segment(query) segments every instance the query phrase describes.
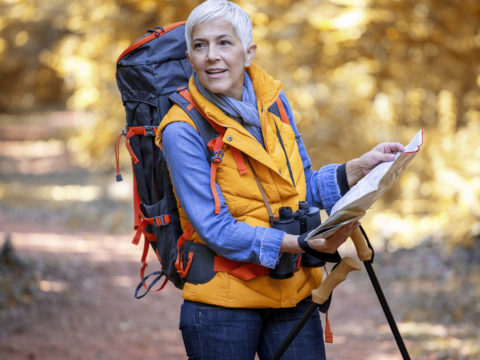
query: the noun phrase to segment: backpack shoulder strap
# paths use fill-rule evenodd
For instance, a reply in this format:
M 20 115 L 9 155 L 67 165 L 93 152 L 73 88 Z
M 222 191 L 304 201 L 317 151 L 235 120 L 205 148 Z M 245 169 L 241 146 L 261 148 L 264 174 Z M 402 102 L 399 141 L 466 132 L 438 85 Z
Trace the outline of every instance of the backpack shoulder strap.
M 223 155 L 223 134 L 225 133 L 225 129 L 219 126 L 203 115 L 191 96 L 187 88 L 185 87 L 179 89 L 168 98 L 173 102 L 178 105 L 188 114 L 195 124 L 199 134 L 205 142 L 207 152 L 210 151 L 211 172 L 210 181 L 211 188 L 215 203 L 215 214 L 219 214 L 221 206 L 217 190 L 215 184 L 216 172 L 218 164 L 222 161 Z
M 226 131 L 220 127 L 217 129 L 211 126 L 211 125 L 199 111 L 189 93 L 187 88 L 181 88 L 169 96 L 169 99 L 172 103 L 176 104 L 182 108 L 186 114 L 188 114 L 196 126 L 200 136 L 204 141 L 207 145 L 213 138 L 217 137 L 219 133 L 223 133 Z

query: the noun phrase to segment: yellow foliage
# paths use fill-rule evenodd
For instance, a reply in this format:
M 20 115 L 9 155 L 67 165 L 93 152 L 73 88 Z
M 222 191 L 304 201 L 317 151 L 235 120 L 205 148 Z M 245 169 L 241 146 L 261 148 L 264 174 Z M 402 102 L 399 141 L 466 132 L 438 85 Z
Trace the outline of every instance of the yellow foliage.
M 480 132 L 480 37 L 478 30 L 480 3 L 476 0 L 449 3 L 408 0 L 391 2 L 380 0 L 329 0 L 240 0 L 239 4 L 250 13 L 254 28 L 254 38 L 258 45 L 257 63 L 282 80 L 315 169 L 330 162 L 342 162 L 359 155 L 381 141 L 408 141 L 421 127 L 425 134 L 425 144 L 402 178 L 385 196 L 368 217 L 368 224 L 380 235 L 404 246 L 412 246 L 426 236 L 449 238 L 454 242 L 467 244 L 480 233 L 480 148 L 477 143 Z M 85 166 L 111 167 L 113 137 L 124 127 L 124 112 L 115 81 L 115 60 L 127 45 L 145 33 L 146 29 L 186 19 L 190 11 L 202 1 L 143 0 L 65 1 L 3 0 L 0 22 L 0 111 L 13 113 L 40 110 L 47 102 L 59 109 L 91 112 L 96 118 L 96 124 L 80 131 L 68 143 Z

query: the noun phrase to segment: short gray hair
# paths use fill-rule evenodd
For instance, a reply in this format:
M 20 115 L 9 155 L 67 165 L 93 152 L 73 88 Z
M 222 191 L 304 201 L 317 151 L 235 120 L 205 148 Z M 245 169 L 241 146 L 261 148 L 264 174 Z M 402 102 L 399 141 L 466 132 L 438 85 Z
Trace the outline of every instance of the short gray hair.
M 250 44 L 252 43 L 252 24 L 249 15 L 237 5 L 229 1 L 223 0 L 207 0 L 195 8 L 190 14 L 187 20 L 185 30 L 185 35 L 188 52 L 191 48 L 192 32 L 195 25 L 203 22 L 207 22 L 219 19 L 223 19 L 232 24 L 238 36 L 242 42 L 245 52 Z

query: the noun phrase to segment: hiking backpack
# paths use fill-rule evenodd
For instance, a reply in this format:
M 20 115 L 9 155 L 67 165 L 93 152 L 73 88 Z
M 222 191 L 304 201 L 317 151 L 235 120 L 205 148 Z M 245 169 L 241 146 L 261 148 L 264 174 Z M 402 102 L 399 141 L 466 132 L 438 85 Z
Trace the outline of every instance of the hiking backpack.
M 142 265 L 140 271 L 141 281 L 135 292 L 135 297 L 140 298 L 146 295 L 164 275 L 165 280 L 158 290 L 163 289 L 169 279 L 177 288 L 182 289 L 189 266 L 183 263 L 178 255 L 183 244 L 190 236 L 193 231 L 191 225 L 182 231 L 177 205 L 168 169 L 161 150 L 155 143 L 156 131 L 162 119 L 174 104 L 179 105 L 193 120 L 201 137 L 210 151 L 212 190 L 215 201 L 215 213 L 219 214 L 220 206 L 214 183 L 216 168 L 221 159 L 223 142 L 222 137 L 225 130 L 206 118 L 190 96 L 187 87 L 189 79 L 194 71 L 186 57 L 185 22 L 180 22 L 164 27 L 158 27 L 152 30 L 131 44 L 119 57 L 116 64 L 116 79 L 126 114 L 126 123 L 125 128 L 115 141 L 117 181 L 122 181 L 119 169 L 119 145 L 123 136 L 132 161 L 133 175 L 134 237 L 132 243 L 137 245 L 144 234 L 144 245 L 141 260 Z M 146 257 L 151 246 L 161 264 L 162 269 L 145 276 Z M 288 117 L 279 96 L 269 110 L 289 124 Z M 256 277 L 268 273 L 264 267 L 252 263 Z M 241 154 L 237 149 L 232 148 L 240 162 L 239 171 L 247 171 Z M 147 287 L 146 282 L 149 277 L 154 277 Z M 139 296 L 142 285 L 147 290 Z M 224 258 L 227 269 L 231 264 Z
M 174 262 L 177 256 L 177 240 L 182 234 L 177 206 L 167 166 L 160 149 L 155 143 L 155 134 L 161 120 L 175 102 L 184 108 L 190 104 L 184 98 L 178 95 L 178 91 L 186 88 L 189 79 L 193 71 L 185 55 L 186 45 L 184 38 L 184 21 L 163 28 L 158 27 L 131 44 L 119 57 L 116 64 L 116 79 L 126 114 L 126 127 L 115 141 L 115 150 L 117 162 L 117 182 L 122 180 L 119 169 L 119 145 L 123 135 L 132 161 L 133 179 L 134 228 L 136 232 L 132 242 L 137 245 L 144 234 L 141 274 L 142 286 L 145 282 L 146 257 L 151 246 L 161 263 L 163 271 L 150 274 L 158 277 L 148 286 L 147 293 L 163 274 L 166 278 L 159 290 L 170 280 L 177 288 L 182 288 L 185 280 L 177 273 Z M 191 114 L 201 136 L 206 142 L 213 136 L 211 128 L 193 108 L 186 113 Z

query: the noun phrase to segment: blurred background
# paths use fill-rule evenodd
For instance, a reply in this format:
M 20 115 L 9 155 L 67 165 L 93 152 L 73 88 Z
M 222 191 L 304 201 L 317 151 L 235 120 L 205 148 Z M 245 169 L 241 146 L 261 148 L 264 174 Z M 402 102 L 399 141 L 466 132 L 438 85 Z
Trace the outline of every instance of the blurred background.
M 164 0 L 49 0 L 0 0 L 0 236 L 0 359 L 76 359 L 185 358 L 177 328 L 176 316 L 181 299 L 173 287 L 139 302 L 131 297 L 138 280 L 138 265 L 141 249 L 131 245 L 132 221 L 130 158 L 123 147 L 120 157 L 124 182 L 115 183 L 114 139 L 124 127 L 125 115 L 115 80 L 115 61 L 121 52 L 148 29 L 186 19 L 190 11 L 202 1 Z M 254 28 L 254 40 L 258 46 L 256 62 L 283 83 L 315 169 L 332 162 L 341 163 L 358 156 L 383 140 L 407 143 L 422 128 L 425 144 L 399 180 L 373 207 L 362 222 L 376 251 L 375 266 L 414 359 L 471 359 L 480 357 L 478 326 L 480 322 L 480 150 L 480 3 L 476 0 L 243 0 L 236 2 L 250 14 Z M 326 350 L 334 359 L 400 359 L 383 317 L 366 310 L 380 308 L 363 273 L 345 285 L 340 302 L 337 324 L 341 340 Z M 353 304 L 359 295 L 365 296 L 365 309 Z M 375 327 L 368 335 L 361 324 Z M 151 307 L 160 312 L 152 320 Z

